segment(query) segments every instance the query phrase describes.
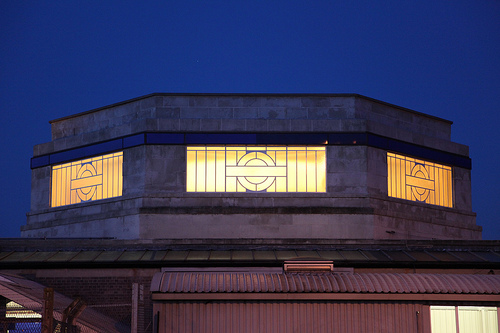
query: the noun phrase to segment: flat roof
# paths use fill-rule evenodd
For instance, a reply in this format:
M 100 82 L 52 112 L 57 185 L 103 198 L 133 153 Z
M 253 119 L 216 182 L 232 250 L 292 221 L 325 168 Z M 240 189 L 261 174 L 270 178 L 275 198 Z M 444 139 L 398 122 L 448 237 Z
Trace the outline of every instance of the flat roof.
M 154 240 L 77 239 L 19 239 L 0 239 L 0 269 L 30 267 L 126 267 L 211 266 L 217 265 L 226 266 L 236 265 L 257 266 L 280 266 L 286 260 L 332 260 L 336 266 L 361 267 L 387 267 L 500 268 L 500 241 L 413 241 L 321 240 L 232 240 L 228 239 Z

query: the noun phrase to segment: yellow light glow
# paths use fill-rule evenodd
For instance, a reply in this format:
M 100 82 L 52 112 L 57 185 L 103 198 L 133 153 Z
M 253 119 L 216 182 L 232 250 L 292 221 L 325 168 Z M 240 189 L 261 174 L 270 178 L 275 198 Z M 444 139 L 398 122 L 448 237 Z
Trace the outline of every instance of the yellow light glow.
M 12 301 L 8 301 L 6 305 L 5 319 L 6 318 L 12 318 L 31 319 L 35 318 L 38 319 L 43 317 L 38 313 L 26 308 L 19 304 Z
M 118 151 L 118 153 L 110 154 L 68 163 L 53 166 L 52 171 L 51 207 L 55 207 L 83 202 L 103 199 L 120 196 L 122 195 L 123 182 L 122 175 L 123 153 Z
M 388 196 L 414 201 L 417 201 L 447 207 L 453 207 L 452 184 L 452 171 L 451 167 L 392 153 L 387 153 L 388 177 Z
M 187 147 L 187 171 L 186 188 L 187 192 L 320 192 L 326 192 L 326 147 L 259 146 L 228 146 L 224 147 L 202 146 Z

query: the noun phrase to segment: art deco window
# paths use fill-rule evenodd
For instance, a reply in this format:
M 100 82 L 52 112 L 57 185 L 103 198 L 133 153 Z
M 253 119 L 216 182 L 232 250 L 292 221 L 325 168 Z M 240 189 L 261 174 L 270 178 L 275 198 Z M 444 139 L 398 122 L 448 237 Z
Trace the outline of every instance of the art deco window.
M 110 154 L 53 166 L 52 171 L 51 206 L 54 207 L 120 196 L 122 195 L 122 170 L 123 152 Z
M 187 150 L 187 192 L 326 192 L 326 154 L 325 147 L 257 146 L 189 146 Z
M 452 184 L 452 171 L 451 167 L 392 153 L 387 153 L 388 175 L 388 195 L 392 197 L 421 202 L 448 207 L 453 207 Z

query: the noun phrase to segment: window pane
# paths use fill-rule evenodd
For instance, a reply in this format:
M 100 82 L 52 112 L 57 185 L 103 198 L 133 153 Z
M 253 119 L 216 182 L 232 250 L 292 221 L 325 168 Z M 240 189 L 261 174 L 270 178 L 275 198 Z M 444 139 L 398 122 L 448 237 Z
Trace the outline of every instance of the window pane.
M 461 333 L 498 333 L 498 324 L 497 307 L 475 307 L 461 306 L 458 308 L 459 324 L 459 328 Z
M 432 333 L 454 333 L 458 332 L 463 333 L 498 333 L 498 316 L 496 307 L 466 306 L 431 306 L 431 323 Z M 458 331 L 457 328 L 457 318 L 458 320 Z
M 452 186 L 452 171 L 451 167 L 392 153 L 387 153 L 388 175 L 388 196 L 414 201 L 417 201 L 447 207 L 453 207 Z
M 83 202 L 103 199 L 120 196 L 122 195 L 122 175 L 123 153 L 120 152 L 53 166 L 52 171 L 51 207 L 67 205 Z
M 203 146 L 189 146 L 187 150 L 187 171 L 186 188 L 187 192 L 326 192 L 326 147 L 261 146 L 227 146 L 223 147 Z
M 457 333 L 456 325 L 456 321 L 455 306 L 431 306 L 431 333 Z

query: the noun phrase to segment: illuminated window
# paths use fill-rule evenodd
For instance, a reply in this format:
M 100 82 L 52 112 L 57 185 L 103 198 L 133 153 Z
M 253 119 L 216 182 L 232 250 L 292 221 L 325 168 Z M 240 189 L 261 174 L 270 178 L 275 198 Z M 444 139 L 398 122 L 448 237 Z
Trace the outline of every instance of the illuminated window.
M 6 298 L 6 302 L 3 314 L 0 318 L 0 327 L 3 327 L 0 332 L 42 332 L 41 321 L 42 323 L 42 316 L 33 310 L 42 311 L 41 307 L 37 307 L 32 301 L 28 303 L 31 309 L 25 307 Z
M 448 207 L 453 207 L 452 184 L 451 167 L 435 163 L 425 161 L 401 155 L 391 153 L 387 153 L 387 172 L 388 194 L 392 197 L 421 202 Z
M 54 207 L 120 196 L 122 195 L 122 172 L 123 152 L 110 154 L 64 164 L 53 166 L 52 171 L 51 206 Z
M 5 318 L 9 318 L 30 319 L 41 319 L 42 317 L 39 313 L 35 312 L 34 311 L 24 307 L 19 304 L 9 300 L 7 300 Z M 26 322 L 29 323 L 28 319 Z M 28 324 L 27 327 L 29 327 Z
M 187 192 L 194 192 L 326 192 L 326 154 L 325 147 L 258 146 L 193 146 L 187 148 Z
M 446 166 L 401 155 L 391 153 L 387 153 L 388 173 L 388 195 L 392 197 L 421 202 L 448 207 L 453 207 L 452 192 L 452 171 L 451 167 Z
M 495 307 L 453 306 L 431 306 L 431 333 L 452 333 L 463 332 L 486 333 L 498 333 L 498 321 L 497 308 Z

